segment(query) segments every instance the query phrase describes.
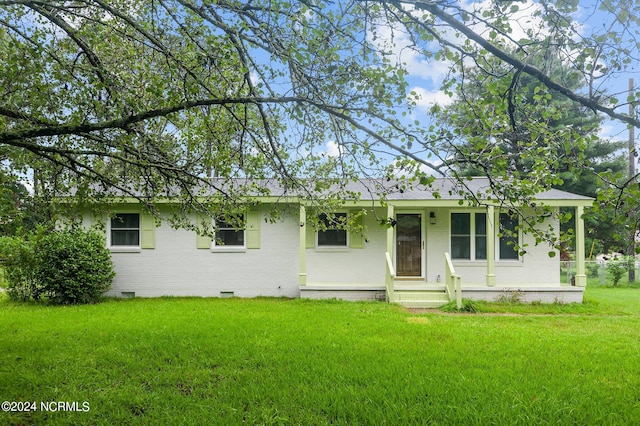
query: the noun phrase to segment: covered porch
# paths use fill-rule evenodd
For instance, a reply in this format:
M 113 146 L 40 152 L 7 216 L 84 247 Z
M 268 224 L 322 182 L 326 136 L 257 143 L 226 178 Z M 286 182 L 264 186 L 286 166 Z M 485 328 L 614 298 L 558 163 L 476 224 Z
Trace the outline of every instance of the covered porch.
M 571 207 L 575 208 L 576 273 L 573 285 L 561 283 L 559 267 L 552 271 L 559 259 L 549 261 L 539 254 L 519 261 L 502 261 L 500 257 L 500 242 L 495 237 L 486 238 L 486 247 L 482 248 L 484 258 L 479 262 L 451 258 L 451 212 L 461 210 L 458 200 L 390 200 L 382 209 L 392 225 L 380 230 L 363 244 L 368 254 L 359 253 L 360 258 L 369 257 L 376 262 L 374 278 L 363 282 L 347 279 L 330 282 L 316 279 L 308 274 L 308 256 L 310 232 L 306 229 L 307 211 L 304 204 L 300 204 L 299 279 L 300 297 L 313 299 L 380 300 L 415 308 L 439 307 L 455 299 L 460 306 L 462 298 L 493 301 L 503 297 L 517 297 L 521 302 L 562 303 L 581 302 L 586 284 L 583 211 L 592 201 L 584 197 L 573 200 L 551 200 L 554 207 Z M 482 211 L 484 234 L 490 237 L 498 234 L 498 206 L 488 205 L 474 211 Z M 353 261 L 351 268 L 371 268 Z

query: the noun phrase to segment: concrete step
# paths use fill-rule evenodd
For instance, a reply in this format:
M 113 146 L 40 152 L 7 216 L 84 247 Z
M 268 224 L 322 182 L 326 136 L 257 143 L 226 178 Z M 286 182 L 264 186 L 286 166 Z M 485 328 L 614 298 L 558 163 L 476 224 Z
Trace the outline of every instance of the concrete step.
M 394 289 L 402 291 L 406 290 L 431 291 L 445 291 L 446 289 L 444 284 L 436 283 L 415 282 L 395 281 L 394 284 Z
M 449 300 L 446 291 L 438 290 L 412 289 L 410 290 L 398 290 L 394 291 L 394 301 L 402 306 L 409 308 L 437 308 L 447 304 Z
M 396 300 L 431 300 L 448 301 L 448 297 L 446 293 L 441 291 L 412 290 L 403 290 L 399 291 L 394 291 L 394 295 Z
M 441 307 L 447 303 L 448 303 L 448 300 L 423 300 L 415 299 L 413 300 L 396 300 L 395 302 L 404 307 L 409 308 L 437 308 Z

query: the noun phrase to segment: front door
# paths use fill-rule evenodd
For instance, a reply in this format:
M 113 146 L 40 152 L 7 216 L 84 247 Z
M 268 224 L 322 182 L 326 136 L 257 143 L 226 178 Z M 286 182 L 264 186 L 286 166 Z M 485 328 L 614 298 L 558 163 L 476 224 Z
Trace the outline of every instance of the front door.
M 396 275 L 399 277 L 418 277 L 422 276 L 422 214 L 397 214 L 396 217 L 397 222 L 396 227 Z

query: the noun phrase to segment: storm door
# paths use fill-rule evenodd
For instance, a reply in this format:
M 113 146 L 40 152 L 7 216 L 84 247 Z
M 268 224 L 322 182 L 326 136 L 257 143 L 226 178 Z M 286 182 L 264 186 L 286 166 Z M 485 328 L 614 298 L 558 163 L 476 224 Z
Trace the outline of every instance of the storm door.
M 396 275 L 399 277 L 418 277 L 422 276 L 422 214 L 396 214 Z

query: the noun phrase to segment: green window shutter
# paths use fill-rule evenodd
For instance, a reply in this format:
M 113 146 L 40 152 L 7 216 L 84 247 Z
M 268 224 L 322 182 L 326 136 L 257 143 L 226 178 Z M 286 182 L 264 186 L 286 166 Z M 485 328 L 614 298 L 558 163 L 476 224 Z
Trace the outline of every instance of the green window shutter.
M 199 249 L 210 249 L 212 244 L 212 239 L 210 236 L 206 235 L 202 235 L 196 234 L 196 248 Z
M 211 249 L 212 245 L 212 237 L 209 235 L 201 235 L 196 232 L 196 249 Z M 211 231 L 209 224 L 211 223 L 211 218 L 206 218 L 200 217 L 197 219 L 197 223 L 201 224 L 200 228 L 204 230 L 207 229 Z
M 155 218 L 151 214 L 146 212 L 142 212 L 140 217 L 141 227 L 141 248 L 146 249 L 151 249 L 155 248 Z
M 355 220 L 353 225 L 359 229 L 349 232 L 349 242 L 350 248 L 357 249 L 363 249 L 365 240 L 364 236 L 363 221 L 363 215 L 361 215 Z M 353 212 L 352 215 L 357 214 L 357 212 Z
M 314 248 L 315 246 L 316 234 L 316 230 L 312 224 L 314 222 L 309 218 L 313 218 L 315 214 L 312 208 L 307 211 L 306 223 L 305 225 L 306 239 L 306 248 Z
M 260 248 L 260 211 L 249 211 L 246 216 L 246 245 L 247 249 L 256 249 Z

